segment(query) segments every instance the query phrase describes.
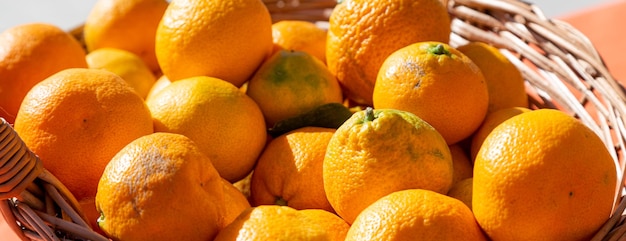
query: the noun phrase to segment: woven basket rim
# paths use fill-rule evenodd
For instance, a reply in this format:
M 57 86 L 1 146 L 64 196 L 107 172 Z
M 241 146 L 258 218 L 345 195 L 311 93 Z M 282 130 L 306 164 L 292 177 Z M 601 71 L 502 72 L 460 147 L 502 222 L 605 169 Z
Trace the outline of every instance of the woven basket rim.
M 453 16 L 451 42 L 454 47 L 472 41 L 481 41 L 489 43 L 499 48 L 503 54 L 521 70 L 527 82 L 527 92 L 535 96 L 530 103 L 536 108 L 552 108 L 561 110 L 577 118 L 601 137 L 615 162 L 618 180 L 612 216 L 591 240 L 618 239 L 623 238 L 626 231 L 624 227 L 624 210 L 626 206 L 624 195 L 624 180 L 625 167 L 624 146 L 626 130 L 623 118 L 626 113 L 626 93 L 622 84 L 614 79 L 592 42 L 582 33 L 566 22 L 546 17 L 540 8 L 532 3 L 513 0 L 448 0 L 448 11 Z

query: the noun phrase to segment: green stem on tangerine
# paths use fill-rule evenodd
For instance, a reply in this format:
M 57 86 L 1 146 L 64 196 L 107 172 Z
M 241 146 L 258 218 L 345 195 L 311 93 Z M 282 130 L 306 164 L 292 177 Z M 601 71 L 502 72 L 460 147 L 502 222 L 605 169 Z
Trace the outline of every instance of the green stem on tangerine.
M 100 225 L 105 221 L 105 217 L 103 212 L 100 212 L 100 216 L 97 218 L 96 222 L 98 226 L 102 226 Z
M 437 55 L 451 55 L 451 54 L 448 49 L 446 49 L 444 45 L 440 43 L 441 44 L 434 45 L 436 46 L 432 46 L 427 50 L 431 53 Z
M 375 119 L 374 112 L 373 108 L 371 107 L 367 107 L 365 110 L 364 122 L 373 121 Z
M 287 201 L 281 197 L 277 197 L 275 201 L 275 204 L 279 206 L 287 206 Z

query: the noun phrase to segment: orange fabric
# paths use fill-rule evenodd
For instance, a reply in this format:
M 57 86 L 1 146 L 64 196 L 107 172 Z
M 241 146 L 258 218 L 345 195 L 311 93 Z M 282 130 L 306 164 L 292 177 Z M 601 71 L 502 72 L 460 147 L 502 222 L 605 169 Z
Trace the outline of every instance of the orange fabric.
M 18 237 L 8 225 L 5 220 L 4 215 L 3 217 L 0 213 L 0 238 L 1 236 L 2 240 L 9 241 L 20 241 L 20 239 Z

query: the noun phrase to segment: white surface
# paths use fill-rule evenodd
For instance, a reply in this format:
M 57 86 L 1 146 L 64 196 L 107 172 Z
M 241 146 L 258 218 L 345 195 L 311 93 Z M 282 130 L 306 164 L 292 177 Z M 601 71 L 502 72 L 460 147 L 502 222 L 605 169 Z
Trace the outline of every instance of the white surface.
M 10 27 L 20 24 L 32 22 L 45 22 L 57 25 L 63 29 L 69 30 L 79 25 L 84 22 L 96 0 L 0 0 L 0 31 L 3 31 Z M 546 0 L 529 1 L 534 3 L 540 7 L 546 16 L 551 17 L 557 17 L 562 15 L 580 11 L 586 8 L 616 0 L 570 0 L 566 1 Z
M 80 25 L 85 20 L 96 0 L 9 0 L 0 0 L 0 31 L 3 31 L 15 25 L 33 22 L 44 22 L 56 25 L 63 29 L 68 30 Z
M 527 2 L 531 2 L 540 7 L 546 16 L 553 18 L 560 16 L 585 10 L 585 9 L 607 3 L 617 1 L 615 0 L 568 0 L 564 1 L 558 0 L 527 0 Z

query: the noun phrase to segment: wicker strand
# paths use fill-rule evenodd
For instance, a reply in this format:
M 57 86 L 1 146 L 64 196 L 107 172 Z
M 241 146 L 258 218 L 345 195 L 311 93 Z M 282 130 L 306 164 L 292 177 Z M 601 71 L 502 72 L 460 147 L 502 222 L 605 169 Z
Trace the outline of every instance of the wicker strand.
M 498 47 L 522 72 L 527 82 L 527 89 L 531 98 L 531 103 L 539 108 L 558 108 L 578 118 L 601 137 L 615 161 L 620 186 L 616 189 L 613 215 L 593 240 L 616 240 L 622 238 L 626 230 L 624 214 L 625 203 L 623 182 L 625 174 L 624 147 L 626 130 L 624 123 L 626 112 L 626 95 L 623 87 L 611 76 L 602 59 L 589 39 L 570 25 L 562 21 L 546 18 L 538 7 L 524 2 L 512 0 L 450 0 L 448 8 L 453 19 L 452 26 L 451 45 L 457 46 L 473 41 L 483 41 Z
M 28 224 L 32 225 L 31 227 L 38 235 L 42 240 L 49 241 L 56 241 L 60 240 L 54 233 L 54 231 L 48 228 L 46 224 L 40 221 L 38 217 L 32 211 L 28 205 L 22 205 L 18 202 L 15 207 L 20 215 Z
M 272 17 L 272 22 L 277 22 L 283 20 L 301 20 L 313 22 L 320 21 L 327 21 L 333 8 L 337 5 L 337 0 L 263 0 Z
M 95 235 L 92 229 L 85 228 L 85 226 L 70 222 L 59 219 L 51 215 L 36 211 L 32 211 L 45 222 L 50 224 L 53 226 L 72 234 L 74 236 L 79 237 L 83 239 L 95 241 L 108 241 L 108 239 L 104 237 L 99 235 Z
M 622 216 L 618 215 L 613 215 L 600 229 L 596 234 L 591 240 L 592 241 L 600 241 L 604 239 L 619 222 Z M 626 199 L 623 199 L 615 211 L 617 213 L 623 213 L 626 209 Z
M 0 117 L 0 197 L 1 203 L 0 210 L 16 233 L 24 239 L 35 240 L 60 240 L 60 237 L 69 237 L 84 240 L 107 241 L 107 238 L 95 232 L 91 228 L 76 199 L 58 179 L 42 167 L 41 161 L 34 153 L 30 151 L 8 123 Z
M 63 213 L 65 213 L 69 216 L 70 220 L 84 227 L 88 227 L 89 225 L 81 215 L 76 211 L 76 207 L 72 207 L 72 205 L 67 202 L 65 202 L 63 197 L 56 187 L 49 183 L 42 184 L 45 189 L 53 200 L 58 204 Z

